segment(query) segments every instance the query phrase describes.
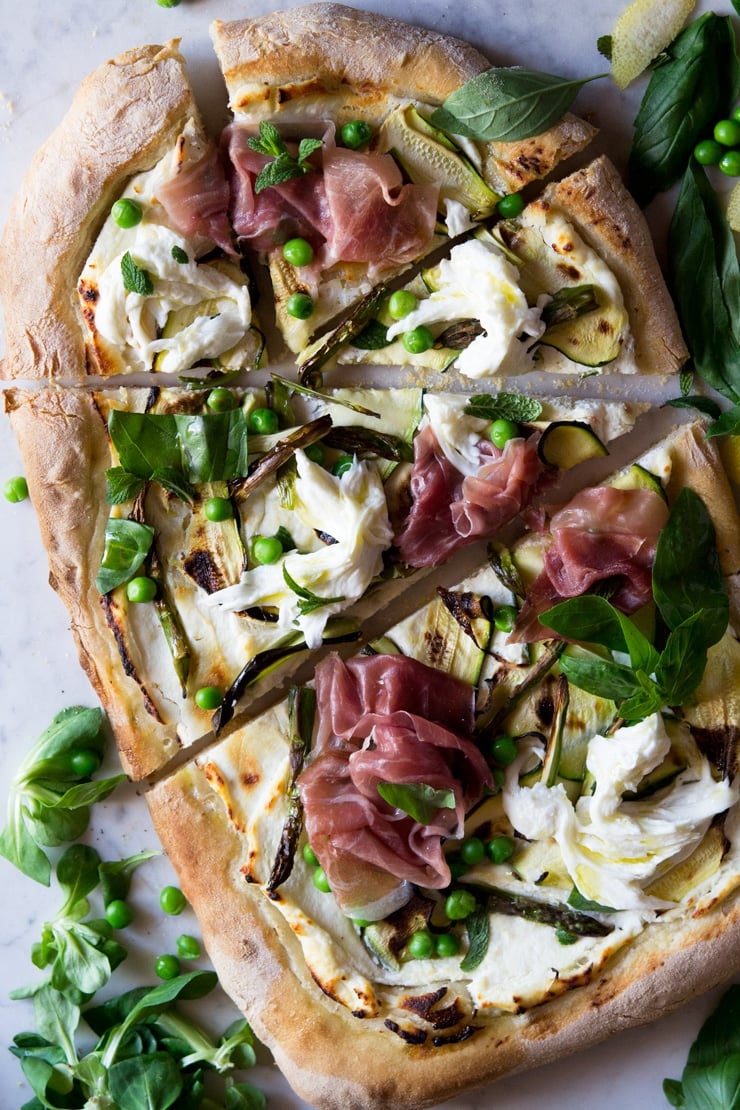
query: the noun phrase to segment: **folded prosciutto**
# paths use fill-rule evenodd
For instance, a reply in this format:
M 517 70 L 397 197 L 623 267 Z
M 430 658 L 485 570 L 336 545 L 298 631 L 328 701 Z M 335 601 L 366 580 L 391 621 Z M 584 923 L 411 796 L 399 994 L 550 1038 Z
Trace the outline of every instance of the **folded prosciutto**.
M 545 468 L 537 453 L 536 437 L 516 438 L 508 441 L 502 451 L 484 438 L 479 442 L 480 464 L 476 473 L 463 475 L 448 459 L 440 445 L 432 425 L 428 423 L 414 440 L 414 461 L 410 484 L 412 507 L 395 539 L 405 565 L 416 567 L 440 565 L 456 550 L 481 538 L 492 536 L 528 505 Z
M 474 706 L 472 686 L 402 655 L 360 657 L 344 662 L 334 654 L 320 664 L 316 672 L 318 728 L 313 758 L 298 780 L 309 842 L 326 874 L 337 903 L 345 913 L 367 917 L 378 906 L 378 917 L 387 914 L 388 897 L 411 882 L 437 890 L 450 883 L 450 872 L 442 850 L 443 839 L 462 836 L 465 813 L 479 798 L 492 777 L 487 763 L 471 739 Z M 424 824 L 382 798 L 377 786 L 384 783 L 440 792 L 445 798 Z
M 652 598 L 652 567 L 659 535 L 669 519 L 669 508 L 659 493 L 648 489 L 620 489 L 608 486 L 583 489 L 563 508 L 554 514 L 550 523 L 550 542 L 544 557 L 544 568 L 531 587 L 510 637 L 512 641 L 532 641 L 551 637 L 555 634 L 540 624 L 539 615 L 558 602 L 584 594 L 600 581 L 612 580 L 614 592 L 608 597 L 612 604 L 626 614 L 633 613 Z

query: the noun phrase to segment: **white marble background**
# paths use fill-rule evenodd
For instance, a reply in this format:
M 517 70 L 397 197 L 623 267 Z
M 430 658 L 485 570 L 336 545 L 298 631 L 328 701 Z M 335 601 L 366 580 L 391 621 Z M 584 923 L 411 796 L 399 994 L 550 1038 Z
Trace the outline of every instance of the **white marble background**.
M 243 4 L 233 0 L 185 0 L 175 9 L 160 8 L 154 0 L 95 0 L 0 0 L 0 224 L 36 148 L 61 118 L 81 78 L 96 65 L 128 47 L 179 36 L 205 116 L 215 127 L 223 118 L 225 97 L 207 34 L 210 20 L 258 14 L 274 6 L 267 0 Z M 0 497 L 0 822 L 4 811 L 7 784 L 23 754 L 57 711 L 71 704 L 95 704 L 95 698 L 78 666 L 62 605 L 46 584 L 46 565 L 30 502 L 12 506 Z M 447 1104 L 450 1110 L 482 1110 L 495 1104 L 508 1110 L 570 1110 L 574 1105 L 599 1106 L 601 1110 L 667 1106 L 661 1090 L 662 1077 L 680 1075 L 689 1044 L 722 991 L 716 991 L 646 1028 L 627 1032 L 594 1049 Z M 433 28 L 467 37 L 496 60 L 574 76 L 603 72 L 605 64 L 596 51 L 596 36 L 610 32 L 623 0 L 472 0 L 455 4 L 437 0 L 410 0 L 403 14 Z M 30 1004 L 8 1001 L 7 991 L 38 976 L 30 961 L 31 946 L 59 902 L 58 892 L 37 886 L 0 859 L 0 1046 L 33 1023 Z M 156 955 L 173 949 L 175 935 L 198 930 L 190 910 L 180 918 L 168 919 L 158 910 L 158 889 L 174 879 L 167 861 L 161 858 L 142 867 L 134 881 L 133 902 L 138 910 L 136 922 L 124 935 L 132 956 L 112 981 L 119 991 L 142 982 L 154 982 L 152 964 Z M 89 839 L 106 859 L 157 846 L 145 805 L 136 788 L 129 785 L 95 809 Z M 581 111 L 592 112 L 602 131 L 598 144 L 620 164 L 626 161 L 635 106 L 643 84 L 623 95 L 605 80 L 586 87 L 578 103 Z M 248 1076 L 268 1092 L 273 1110 L 298 1110 L 302 1106 L 264 1053 L 260 1067 Z M 12 1110 L 31 1097 L 16 1060 L 0 1047 L 0 1106 Z M 19 472 L 18 457 L 6 419 L 0 418 L 0 482 Z M 208 1009 L 212 1029 L 223 1029 L 236 1015 L 231 1001 L 220 995 Z M 399 5 L 383 0 L 364 6 L 398 16 Z M 714 10 L 730 13 L 730 4 L 723 1 Z

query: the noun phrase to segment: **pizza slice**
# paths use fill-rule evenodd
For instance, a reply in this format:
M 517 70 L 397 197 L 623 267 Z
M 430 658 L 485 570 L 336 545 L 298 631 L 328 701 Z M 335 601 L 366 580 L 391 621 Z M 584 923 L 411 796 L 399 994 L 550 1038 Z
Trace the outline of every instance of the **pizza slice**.
M 564 179 L 550 184 L 516 216 L 491 223 L 453 248 L 433 266 L 426 267 L 401 289 L 386 293 L 369 319 L 364 309 L 315 342 L 298 357 L 303 381 L 312 382 L 331 359 L 341 364 L 364 363 L 407 366 L 438 372 L 454 369 L 463 380 L 508 377 L 530 372 L 571 373 L 671 374 L 688 358 L 677 317 L 665 285 L 644 216 L 627 190 L 616 168 L 603 156 Z
M 348 660 L 332 654 L 318 665 L 313 686 L 296 687 L 288 700 L 239 728 L 154 788 L 147 798 L 159 834 L 194 907 L 223 985 L 244 1009 L 298 1093 L 314 1106 L 413 1107 L 442 1099 L 505 1074 L 536 1065 L 666 1012 L 736 969 L 740 925 L 736 709 L 740 661 L 737 602 L 738 524 L 736 505 L 717 456 L 699 426 L 684 426 L 611 479 L 583 490 L 489 564 Z M 591 501 L 600 505 L 589 532 L 561 535 Z M 551 585 L 535 631 L 526 609 L 542 592 L 545 572 Z M 601 665 L 602 692 L 588 689 L 595 662 Z M 549 577 L 554 566 L 562 572 L 556 592 Z
M 356 636 L 361 619 L 390 601 L 411 571 L 440 563 L 459 549 L 493 534 L 518 515 L 559 473 L 630 429 L 645 405 L 598 402 L 553 403 L 520 398 L 530 417 L 518 425 L 503 420 L 512 437 L 499 448 L 489 439 L 496 412 L 496 396 L 424 395 L 420 389 L 338 389 L 324 396 L 274 375 L 264 389 L 57 391 L 11 391 L 5 396 L 50 559 L 52 582 L 69 608 L 84 665 L 111 718 L 126 769 L 137 779 L 150 773 L 213 727 L 223 728 L 246 697 L 269 691 L 274 669 L 325 643 Z M 423 462 L 413 461 L 413 441 L 424 437 Z M 418 496 L 424 486 L 435 500 Z

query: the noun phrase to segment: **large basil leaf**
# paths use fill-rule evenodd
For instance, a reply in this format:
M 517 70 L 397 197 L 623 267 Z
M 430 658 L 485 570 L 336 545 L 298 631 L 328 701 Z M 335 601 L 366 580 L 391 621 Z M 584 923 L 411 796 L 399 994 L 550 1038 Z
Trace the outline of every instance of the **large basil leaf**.
M 129 579 L 143 563 L 153 541 L 154 529 L 147 525 L 126 519 L 110 518 L 106 524 L 104 553 L 96 579 L 96 586 L 101 594 L 106 594 Z
M 693 159 L 687 168 L 669 230 L 669 267 L 671 281 L 685 335 L 692 353 L 697 373 L 711 386 L 734 402 L 740 401 L 740 272 L 734 239 L 724 214 L 702 168 Z
M 630 183 L 633 193 L 641 204 L 647 204 L 657 192 L 666 190 L 682 176 L 696 142 L 710 134 L 715 121 L 726 114 L 727 106 L 734 103 L 740 93 L 740 68 L 735 50 L 734 31 L 729 17 L 721 17 L 709 12 L 685 28 L 665 51 L 666 59 L 654 68 L 637 116 L 629 165 Z
M 474 77 L 452 93 L 431 117 L 432 124 L 445 131 L 478 140 L 491 141 L 518 141 L 540 134 L 558 122 L 567 111 L 583 84 L 605 75 L 598 75 L 582 79 L 570 79 L 521 68 L 494 67 Z
M 579 656 L 562 655 L 559 663 L 560 669 L 570 682 L 594 695 L 620 702 L 631 697 L 640 691 L 640 685 L 635 673 L 631 668 L 595 655 Z
M 134 413 L 114 410 L 109 417 L 108 427 L 122 469 L 143 480 L 158 480 L 169 486 L 175 486 L 178 482 L 195 484 L 216 481 L 227 481 L 247 475 L 247 422 L 242 408 L 222 413 L 188 414 Z
M 241 408 L 227 412 L 202 415 L 190 415 L 178 414 L 175 418 L 183 460 L 183 468 L 188 479 L 196 484 L 218 481 L 226 481 L 246 476 L 248 467 L 247 446 L 247 425 Z
M 555 606 L 541 615 L 540 620 L 545 626 L 551 628 L 564 638 L 582 642 L 599 644 L 613 651 L 629 654 L 632 666 L 649 674 L 654 670 L 658 659 L 658 653 L 630 619 L 618 610 L 605 599 L 596 595 L 585 595 L 565 601 Z
M 700 610 L 670 633 L 656 669 L 656 680 L 664 693 L 665 704 L 672 706 L 679 706 L 687 700 L 699 684 L 703 675 L 707 661 L 707 652 L 703 642 L 703 631 L 704 611 Z
M 716 547 L 714 526 L 702 499 L 690 487 L 685 487 L 676 499 L 669 521 L 659 537 L 653 569 L 653 594 L 659 609 L 669 629 L 676 630 L 703 609 L 701 621 L 694 620 L 690 626 L 692 639 L 696 649 L 707 648 L 722 638 L 729 619 L 729 606 Z
M 429 825 L 440 808 L 454 809 L 456 804 L 454 791 L 450 789 L 437 789 L 425 783 L 401 783 L 379 782 L 377 788 L 379 795 L 390 805 L 401 810 L 421 824 Z

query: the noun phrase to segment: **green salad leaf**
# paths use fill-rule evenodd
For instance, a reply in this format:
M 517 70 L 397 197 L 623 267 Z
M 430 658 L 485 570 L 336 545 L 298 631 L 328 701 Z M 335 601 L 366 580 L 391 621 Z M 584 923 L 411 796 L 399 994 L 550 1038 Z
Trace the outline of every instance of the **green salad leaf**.
M 685 1110 L 740 1110 L 740 986 L 733 984 L 723 996 L 715 1010 L 703 1024 L 691 1048 L 680 1080 L 664 1079 L 663 1089 L 668 1102 L 675 1107 L 681 1107 Z
M 154 537 L 154 529 L 148 525 L 124 518 L 116 518 L 110 517 L 106 524 L 103 556 L 96 578 L 96 587 L 101 594 L 106 594 L 129 579 L 143 563 L 151 547 Z

